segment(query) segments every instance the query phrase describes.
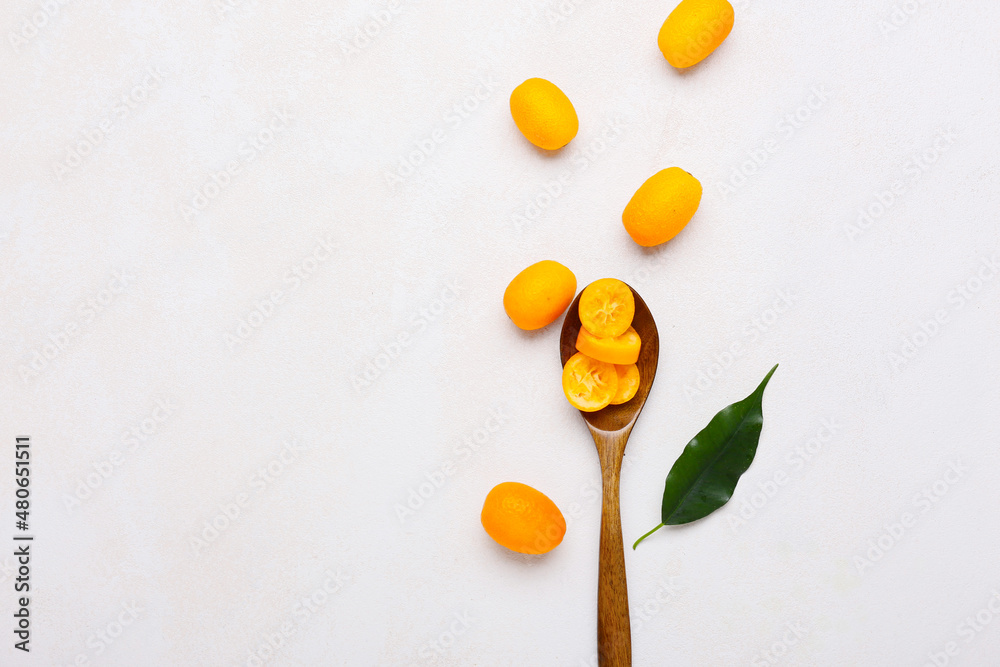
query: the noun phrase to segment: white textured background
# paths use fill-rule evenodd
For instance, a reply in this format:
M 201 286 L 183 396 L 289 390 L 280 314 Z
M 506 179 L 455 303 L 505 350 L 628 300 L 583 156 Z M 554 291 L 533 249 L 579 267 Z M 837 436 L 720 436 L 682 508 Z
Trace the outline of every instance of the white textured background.
M 589 665 L 595 652 L 599 464 L 582 421 L 560 393 L 557 325 L 531 335 L 515 329 L 502 312 L 501 295 L 512 275 L 540 258 L 565 262 L 581 283 L 616 276 L 638 288 L 659 322 L 662 354 L 655 386 L 631 441 L 621 496 L 626 543 L 657 523 L 663 479 L 682 447 L 721 407 L 748 394 L 775 361 L 782 364 L 767 390 L 760 454 L 730 504 L 700 524 L 660 532 L 627 556 L 636 665 L 983 665 L 1000 664 L 998 549 L 1000 353 L 997 346 L 998 261 L 998 3 L 994 2 L 740 0 L 733 34 L 707 62 L 680 74 L 656 50 L 656 32 L 675 2 L 604 3 L 588 0 L 286 2 L 113 2 L 8 0 L 0 12 L 0 282 L 0 436 L 6 461 L 16 434 L 33 435 L 33 650 L 29 659 L 12 649 L 12 556 L 0 556 L 0 663 L 48 665 L 252 665 L 251 653 L 279 665 Z M 493 544 L 478 524 L 482 500 L 493 485 L 509 479 L 531 484 L 553 498 L 570 521 L 565 543 L 545 558 L 518 557 Z M 706 186 L 700 212 L 679 238 L 652 252 L 635 246 L 621 228 L 620 211 L 643 179 L 671 164 L 689 170 Z M 572 98 L 581 120 L 578 138 L 558 155 L 542 155 L 520 137 L 507 110 L 509 90 L 531 75 L 551 79 Z M 12 462 L 0 463 L 0 542 L 13 534 Z M 290 633 L 269 656 L 266 642 L 283 627 Z M 330 571 L 343 581 L 335 594 L 322 591 Z M 875 213 L 855 228 L 861 208 Z

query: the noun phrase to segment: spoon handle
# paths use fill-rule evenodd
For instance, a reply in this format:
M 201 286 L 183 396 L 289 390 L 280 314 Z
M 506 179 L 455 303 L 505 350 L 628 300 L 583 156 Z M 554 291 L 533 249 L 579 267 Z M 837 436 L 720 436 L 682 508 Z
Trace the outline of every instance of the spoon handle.
M 597 442 L 601 460 L 603 484 L 603 493 L 599 567 L 598 600 L 598 654 L 600 667 L 631 667 L 631 641 L 628 596 L 619 502 L 619 483 L 624 443 Z M 600 436 L 595 433 L 595 441 Z

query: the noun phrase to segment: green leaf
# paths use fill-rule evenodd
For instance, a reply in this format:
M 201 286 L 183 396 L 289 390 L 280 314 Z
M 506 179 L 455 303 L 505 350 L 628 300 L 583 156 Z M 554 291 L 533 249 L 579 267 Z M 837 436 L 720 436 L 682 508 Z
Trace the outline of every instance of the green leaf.
M 689 523 L 707 516 L 729 501 L 740 477 L 750 466 L 755 456 L 763 423 L 762 400 L 765 387 L 778 366 L 775 365 L 752 394 L 745 399 L 729 406 L 718 413 L 703 430 L 690 441 L 667 475 L 662 503 L 661 524 L 641 537 L 634 545 L 633 549 L 645 538 L 663 526 Z

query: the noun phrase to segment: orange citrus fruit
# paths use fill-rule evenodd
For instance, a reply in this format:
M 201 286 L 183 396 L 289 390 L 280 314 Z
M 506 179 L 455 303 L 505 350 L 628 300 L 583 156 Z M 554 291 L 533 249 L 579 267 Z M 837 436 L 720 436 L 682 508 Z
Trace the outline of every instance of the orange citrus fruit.
M 600 361 L 578 352 L 569 359 L 564 367 L 562 379 L 563 390 L 570 404 L 582 411 L 591 412 L 600 410 L 607 406 L 617 394 L 617 374 L 613 364 Z
M 658 36 L 658 45 L 663 55 L 675 68 L 686 68 L 695 65 L 713 52 L 729 36 L 734 24 L 734 9 L 728 0 L 683 0 L 671 13 L 662 26 Z
M 554 150 L 565 146 L 576 136 L 579 126 L 578 117 L 570 100 L 556 85 L 544 79 L 532 77 L 516 87 L 510 96 L 510 108 L 512 116 L 521 133 L 533 144 L 543 149 Z
M 566 531 L 566 522 L 558 507 L 544 494 L 527 485 L 515 482 L 505 482 L 494 487 L 486 497 L 481 515 L 481 521 L 485 530 L 497 543 L 516 552 L 528 554 L 541 554 L 549 552 L 561 543 Z
M 611 400 L 611 404 L 616 405 L 625 403 L 632 399 L 636 394 L 638 390 L 640 382 L 640 373 L 635 363 L 627 365 L 615 365 L 615 369 L 618 377 L 618 388 L 615 397 Z
M 574 274 L 566 267 L 555 261 L 545 260 L 532 265 L 520 272 L 510 283 L 506 289 L 503 299 L 504 309 L 512 321 L 521 329 L 530 330 L 540 329 L 555 321 L 567 308 L 575 296 L 577 282 Z
M 654 246 L 671 240 L 687 225 L 699 207 L 702 194 L 702 186 L 694 176 L 677 167 L 671 167 L 655 174 L 642 184 L 628 203 L 622 214 L 624 227 L 635 242 L 642 246 Z
M 624 334 L 631 324 L 635 311 L 634 297 L 630 288 L 620 280 L 609 278 L 596 281 L 587 286 L 582 292 L 579 303 L 579 315 L 583 327 L 598 338 L 616 337 Z
M 595 359 L 608 363 L 624 365 L 637 363 L 641 346 L 641 340 L 634 328 L 630 326 L 622 335 L 615 337 L 598 338 L 584 328 L 580 329 L 576 343 L 577 350 Z

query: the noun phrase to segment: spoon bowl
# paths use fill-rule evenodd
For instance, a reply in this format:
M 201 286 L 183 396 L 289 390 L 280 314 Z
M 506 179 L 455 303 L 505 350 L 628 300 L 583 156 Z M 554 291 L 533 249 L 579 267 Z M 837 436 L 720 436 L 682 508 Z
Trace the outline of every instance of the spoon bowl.
M 619 501 L 619 483 L 624 452 L 629 436 L 646 401 L 656 373 L 659 350 L 658 332 L 652 315 L 638 293 L 629 286 L 635 301 L 635 313 L 632 325 L 642 340 L 637 365 L 640 375 L 640 384 L 635 396 L 626 403 L 608 406 L 596 412 L 581 412 L 596 445 L 601 466 L 603 491 L 598 592 L 598 612 L 597 633 L 599 666 L 604 667 L 626 667 L 631 665 L 631 644 L 628 600 Z M 576 342 L 581 326 L 579 311 L 579 294 L 566 313 L 560 337 L 560 356 L 563 367 L 576 352 Z
M 630 286 L 635 302 L 635 313 L 632 324 L 642 341 L 639 358 L 636 364 L 640 373 L 640 385 L 635 396 L 624 404 L 610 405 L 601 410 L 593 412 L 579 411 L 589 425 L 604 432 L 615 432 L 635 423 L 650 391 L 657 367 L 659 347 L 658 334 L 655 322 L 648 308 L 638 293 Z M 560 338 L 560 356 L 562 366 L 577 352 L 576 341 L 582 325 L 579 315 L 579 303 L 582 291 L 570 306 L 565 317 Z

